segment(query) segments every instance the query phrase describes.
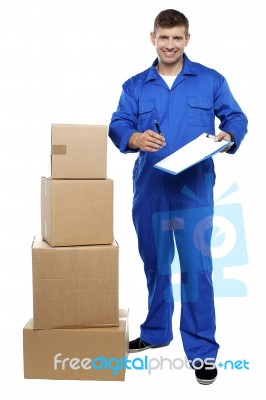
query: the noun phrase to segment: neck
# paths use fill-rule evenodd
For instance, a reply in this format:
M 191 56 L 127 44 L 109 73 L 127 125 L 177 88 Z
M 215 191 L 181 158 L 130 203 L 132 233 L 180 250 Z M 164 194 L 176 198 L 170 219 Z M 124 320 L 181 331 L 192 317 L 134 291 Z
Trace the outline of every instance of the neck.
M 166 64 L 162 62 L 159 60 L 157 65 L 156 66 L 157 71 L 160 75 L 171 76 L 176 76 L 181 72 L 183 65 L 183 61 L 177 64 L 172 65 Z

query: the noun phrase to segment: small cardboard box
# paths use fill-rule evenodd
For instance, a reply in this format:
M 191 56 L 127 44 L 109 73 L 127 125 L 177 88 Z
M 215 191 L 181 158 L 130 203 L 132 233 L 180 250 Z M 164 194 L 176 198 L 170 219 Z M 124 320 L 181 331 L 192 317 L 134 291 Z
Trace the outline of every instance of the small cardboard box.
M 120 310 L 119 326 L 110 328 L 90 328 L 64 329 L 34 330 L 32 320 L 24 327 L 23 334 L 24 366 L 24 378 L 35 379 L 87 380 L 108 381 L 124 381 L 126 369 L 126 358 L 128 354 L 128 310 Z
M 43 238 L 52 246 L 71 246 L 80 245 L 111 244 L 113 241 L 113 180 L 109 179 L 103 180 L 55 180 L 48 178 L 42 177 L 41 186 L 41 230 Z
M 106 179 L 107 169 L 107 126 L 103 125 L 88 125 L 66 124 L 52 124 L 51 129 L 51 177 L 54 179 Z
M 39 236 L 35 236 L 32 246 L 32 266 L 33 288 L 33 307 L 34 329 L 66 328 L 71 327 L 88 327 L 117 326 L 119 315 L 118 292 L 119 248 L 116 242 L 111 245 L 60 247 L 51 247 Z

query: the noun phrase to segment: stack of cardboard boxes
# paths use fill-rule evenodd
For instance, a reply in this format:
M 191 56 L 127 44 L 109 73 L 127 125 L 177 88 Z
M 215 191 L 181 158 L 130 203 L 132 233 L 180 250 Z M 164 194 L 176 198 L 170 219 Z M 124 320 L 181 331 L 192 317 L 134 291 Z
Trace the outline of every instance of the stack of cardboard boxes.
M 128 335 L 127 310 L 119 310 L 118 297 L 118 272 L 119 248 L 113 237 L 113 181 L 107 178 L 107 126 L 53 124 L 51 134 L 51 178 L 41 177 L 41 236 L 35 236 L 32 246 L 33 300 L 33 317 L 24 328 L 24 378 L 104 380 L 125 380 L 125 358 L 128 352 Z

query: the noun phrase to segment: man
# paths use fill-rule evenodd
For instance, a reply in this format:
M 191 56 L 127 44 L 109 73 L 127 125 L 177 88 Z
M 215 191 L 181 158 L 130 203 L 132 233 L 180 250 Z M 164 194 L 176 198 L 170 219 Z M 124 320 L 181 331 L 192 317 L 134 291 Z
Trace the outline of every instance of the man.
M 139 152 L 133 171 L 134 200 L 133 205 L 133 219 L 138 239 L 139 252 L 144 264 L 148 290 L 148 316 L 140 328 L 140 337 L 130 342 L 130 352 L 134 352 L 168 345 L 173 338 L 172 327 L 172 318 L 174 303 L 171 282 L 171 266 L 174 256 L 174 240 L 178 251 L 181 271 L 181 312 L 180 331 L 186 355 L 195 371 L 197 382 L 204 384 L 213 383 L 218 373 L 215 363 L 219 346 L 215 339 L 215 315 L 212 279 L 212 264 L 210 248 L 213 212 L 213 191 L 215 176 L 213 160 L 209 158 L 175 176 L 154 168 L 154 164 L 204 133 L 215 134 L 215 116 L 220 120 L 219 132 L 215 137 L 215 141 L 226 140 L 230 143 L 225 151 L 229 153 L 235 153 L 247 131 L 247 119 L 232 95 L 224 77 L 216 71 L 189 60 L 185 53 L 185 48 L 190 40 L 189 23 L 186 17 L 178 11 L 170 9 L 159 13 L 154 22 L 154 29 L 150 36 L 158 56 L 150 68 L 131 78 L 125 82 L 117 111 L 113 114 L 109 129 L 110 138 L 122 153 Z

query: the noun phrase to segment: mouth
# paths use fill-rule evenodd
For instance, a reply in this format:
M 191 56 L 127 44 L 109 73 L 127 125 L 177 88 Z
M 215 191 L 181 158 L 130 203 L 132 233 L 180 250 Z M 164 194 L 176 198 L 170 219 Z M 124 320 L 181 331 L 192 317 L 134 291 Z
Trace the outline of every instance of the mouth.
M 168 57 L 172 57 L 178 52 L 176 51 L 163 51 L 166 56 Z

